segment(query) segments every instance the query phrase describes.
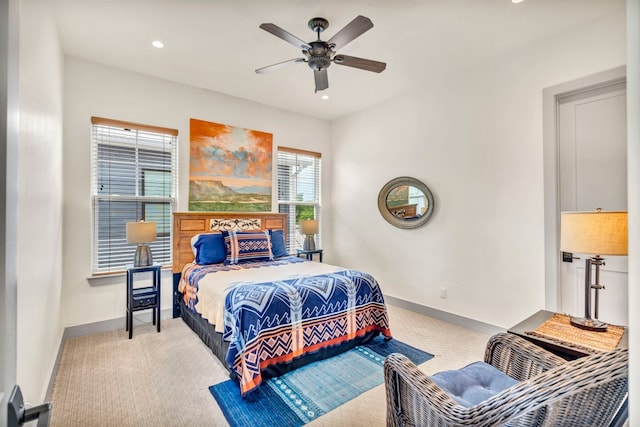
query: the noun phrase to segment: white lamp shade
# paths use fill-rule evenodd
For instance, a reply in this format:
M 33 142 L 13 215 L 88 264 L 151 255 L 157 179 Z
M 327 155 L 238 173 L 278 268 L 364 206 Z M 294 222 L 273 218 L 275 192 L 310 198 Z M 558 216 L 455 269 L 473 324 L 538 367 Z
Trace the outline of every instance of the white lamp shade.
M 318 221 L 316 220 L 304 220 L 300 221 L 300 229 L 302 234 L 305 235 L 312 235 L 317 233 L 318 231 Z
M 126 224 L 126 231 L 127 243 L 136 244 L 152 242 L 157 240 L 156 222 L 146 222 L 143 221 L 139 222 L 130 222 Z
M 616 255 L 623 256 L 628 254 L 627 211 L 591 211 L 587 212 L 561 212 L 561 238 L 560 247 L 562 251 L 569 252 L 583 253 L 595 255 Z

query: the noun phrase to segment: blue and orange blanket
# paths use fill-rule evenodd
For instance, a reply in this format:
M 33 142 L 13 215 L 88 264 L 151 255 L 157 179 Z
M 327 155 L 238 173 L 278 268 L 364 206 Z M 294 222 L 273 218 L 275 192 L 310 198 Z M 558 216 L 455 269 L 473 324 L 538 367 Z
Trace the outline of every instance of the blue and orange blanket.
M 290 362 L 306 354 L 344 343 L 372 332 L 379 332 L 387 337 L 391 337 L 383 295 L 376 280 L 371 275 L 355 270 L 339 270 L 332 273 L 298 277 L 271 282 L 255 283 L 239 282 L 228 287 L 224 305 L 224 339 L 230 342 L 226 362 L 239 382 L 242 396 L 260 386 L 262 379 L 261 371 L 271 365 Z M 184 293 L 186 306 L 193 308 L 197 299 L 197 280 L 188 280 L 187 289 Z M 215 272 L 214 266 L 195 266 L 190 268 L 190 277 L 201 277 L 204 271 Z M 273 262 L 247 264 L 248 269 L 271 265 Z M 300 262 L 291 258 L 289 262 Z M 288 262 L 282 259 L 275 262 Z

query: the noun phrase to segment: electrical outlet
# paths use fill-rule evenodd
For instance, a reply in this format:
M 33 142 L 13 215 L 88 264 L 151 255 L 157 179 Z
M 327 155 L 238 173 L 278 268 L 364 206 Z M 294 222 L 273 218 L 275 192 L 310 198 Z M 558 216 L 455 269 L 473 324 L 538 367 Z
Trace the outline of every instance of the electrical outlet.
M 441 287 L 440 290 L 440 298 L 446 299 L 447 297 L 447 288 L 443 287 Z

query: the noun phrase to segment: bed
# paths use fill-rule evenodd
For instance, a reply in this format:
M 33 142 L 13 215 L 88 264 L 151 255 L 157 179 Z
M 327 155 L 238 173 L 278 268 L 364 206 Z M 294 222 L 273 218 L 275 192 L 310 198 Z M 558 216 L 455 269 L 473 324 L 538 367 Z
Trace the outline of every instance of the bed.
M 174 317 L 180 316 L 230 372 L 231 377 L 237 379 L 243 396 L 257 388 L 264 380 L 312 362 L 344 352 L 380 334 L 391 339 L 386 310 L 381 290 L 373 277 L 363 272 L 305 260 L 287 254 L 284 243 L 287 222 L 285 213 L 232 213 L 186 212 L 174 214 L 173 266 L 174 286 Z

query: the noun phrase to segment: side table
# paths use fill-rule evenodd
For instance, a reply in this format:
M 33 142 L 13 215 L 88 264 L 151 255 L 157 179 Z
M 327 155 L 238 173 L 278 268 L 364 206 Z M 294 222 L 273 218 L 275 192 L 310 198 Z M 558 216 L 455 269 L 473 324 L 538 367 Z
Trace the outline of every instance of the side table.
M 297 257 L 304 255 L 306 259 L 312 261 L 313 259 L 313 254 L 319 254 L 319 260 L 322 264 L 323 260 L 323 249 L 310 250 L 298 249 L 296 251 L 297 253 Z
M 161 282 L 161 266 L 156 265 L 141 267 L 135 267 L 127 269 L 127 300 L 126 329 L 129 333 L 129 339 L 132 339 L 133 325 L 133 312 L 143 310 L 152 309 L 152 316 L 153 324 L 157 326 L 157 332 L 161 331 L 160 320 L 160 312 L 161 302 L 160 298 Z M 152 272 L 152 279 L 151 286 L 136 288 L 134 286 L 134 279 L 136 274 L 144 273 L 147 272 Z
M 541 310 L 528 318 L 508 329 L 508 332 L 519 336 L 555 354 L 568 360 L 571 360 L 592 354 L 575 347 L 565 346 L 558 342 L 538 336 L 534 336 L 526 333 L 535 330 L 547 320 L 552 317 L 555 313 L 547 310 Z M 626 328 L 617 347 L 620 348 L 628 347 L 628 331 Z
M 552 317 L 555 313 L 550 311 L 541 310 L 509 329 L 508 332 L 519 336 L 567 360 L 572 360 L 592 354 L 577 347 L 570 346 L 538 336 L 534 336 L 526 333 L 535 330 L 546 321 Z M 628 418 L 628 398 L 627 396 L 618 410 L 616 415 L 608 427 L 622 427 L 626 425 Z M 628 347 L 628 329 L 624 327 L 624 331 L 616 348 L 624 348 Z

